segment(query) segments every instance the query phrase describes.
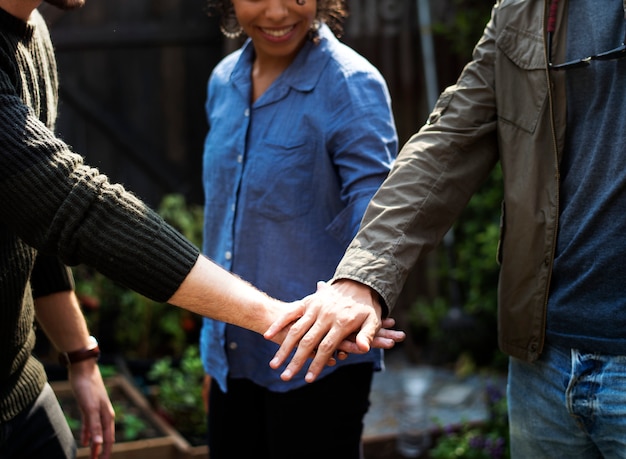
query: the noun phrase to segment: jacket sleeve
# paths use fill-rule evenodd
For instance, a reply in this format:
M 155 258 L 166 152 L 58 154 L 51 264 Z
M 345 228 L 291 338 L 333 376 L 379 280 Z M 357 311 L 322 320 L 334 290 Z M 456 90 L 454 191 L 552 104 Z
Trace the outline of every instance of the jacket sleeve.
M 389 309 L 393 308 L 410 270 L 421 257 L 436 246 L 475 192 L 486 178 L 498 159 L 494 70 L 495 48 L 495 27 L 498 5 L 492 11 L 492 17 L 474 51 L 473 59 L 464 69 L 457 82 L 442 93 L 426 124 L 403 147 L 390 174 L 369 205 L 360 229 L 337 268 L 334 279 L 343 278 L 355 280 L 371 287 L 379 293 Z

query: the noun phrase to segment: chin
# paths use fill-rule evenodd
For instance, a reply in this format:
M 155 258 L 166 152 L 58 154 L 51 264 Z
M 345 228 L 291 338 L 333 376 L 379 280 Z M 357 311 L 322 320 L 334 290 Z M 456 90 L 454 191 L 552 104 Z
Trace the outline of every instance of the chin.
M 83 6 L 86 0 L 43 0 L 47 3 L 53 5 L 58 8 L 65 10 L 70 10 L 79 8 Z

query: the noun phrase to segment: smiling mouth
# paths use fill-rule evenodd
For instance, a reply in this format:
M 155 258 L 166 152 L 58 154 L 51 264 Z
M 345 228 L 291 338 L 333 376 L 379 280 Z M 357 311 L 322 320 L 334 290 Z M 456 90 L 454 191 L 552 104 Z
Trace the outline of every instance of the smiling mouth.
M 282 37 L 286 35 L 293 30 L 295 26 L 288 26 L 288 27 L 277 29 L 271 29 L 261 28 L 262 32 L 273 37 L 279 38 Z

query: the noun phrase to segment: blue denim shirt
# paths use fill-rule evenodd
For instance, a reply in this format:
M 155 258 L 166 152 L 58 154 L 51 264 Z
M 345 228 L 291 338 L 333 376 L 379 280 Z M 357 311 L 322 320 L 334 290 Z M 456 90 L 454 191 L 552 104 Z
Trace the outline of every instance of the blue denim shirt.
M 221 265 L 274 297 L 286 301 L 294 301 L 314 292 L 317 281 L 330 279 L 348 244 L 355 234 L 367 204 L 386 176 L 397 152 L 397 139 L 388 90 L 380 73 L 361 56 L 337 40 L 327 26 L 321 26 L 321 44 L 306 43 L 293 62 L 255 102 L 251 103 L 251 69 L 254 57 L 253 44 L 248 40 L 242 48 L 223 59 L 214 70 L 209 81 L 206 106 L 209 128 L 204 147 L 203 180 L 205 192 L 204 253 Z M 256 333 L 205 318 L 200 339 L 201 354 L 206 371 L 226 390 L 226 377 L 245 378 L 271 390 L 282 392 L 305 384 L 303 371 L 288 383 L 279 379 L 280 372 L 268 366 L 278 346 Z M 382 351 L 374 350 L 364 355 L 351 355 L 335 367 L 325 369 L 321 377 L 343 365 L 360 362 L 373 362 L 376 370 L 382 368 Z

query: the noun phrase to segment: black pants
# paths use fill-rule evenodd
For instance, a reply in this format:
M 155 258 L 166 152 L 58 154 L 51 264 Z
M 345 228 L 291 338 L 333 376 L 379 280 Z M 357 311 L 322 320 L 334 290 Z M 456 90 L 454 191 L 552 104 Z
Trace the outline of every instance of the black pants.
M 358 459 L 362 457 L 361 437 L 363 429 L 363 419 L 369 407 L 369 395 L 373 373 L 372 365 L 367 363 L 344 366 L 326 377 L 306 386 L 283 393 L 272 392 L 245 379 L 228 379 L 228 393 L 223 393 L 213 380 L 210 392 L 208 423 L 209 432 L 208 441 L 211 459 Z
M 47 383 L 40 395 L 29 409 L 25 410 L 9 422 L 0 424 L 0 459 L 68 459 L 76 457 L 76 444 L 60 406 L 51 387 Z

